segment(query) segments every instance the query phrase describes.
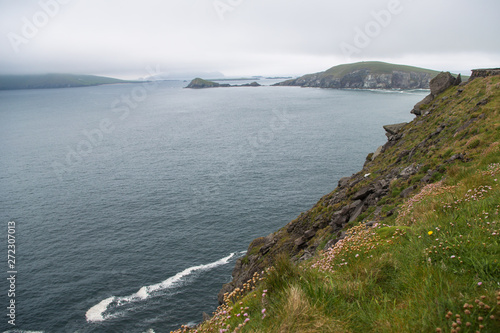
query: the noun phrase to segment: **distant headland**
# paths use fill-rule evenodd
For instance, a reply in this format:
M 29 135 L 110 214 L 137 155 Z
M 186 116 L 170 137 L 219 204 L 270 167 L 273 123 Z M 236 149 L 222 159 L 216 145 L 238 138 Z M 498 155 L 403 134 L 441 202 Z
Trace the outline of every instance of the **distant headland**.
M 36 89 L 64 88 L 94 86 L 108 84 L 131 83 L 137 83 L 140 81 L 130 81 L 107 77 L 90 75 L 64 74 L 57 74 L 50 74 L 14 75 L 0 75 L 0 90 Z

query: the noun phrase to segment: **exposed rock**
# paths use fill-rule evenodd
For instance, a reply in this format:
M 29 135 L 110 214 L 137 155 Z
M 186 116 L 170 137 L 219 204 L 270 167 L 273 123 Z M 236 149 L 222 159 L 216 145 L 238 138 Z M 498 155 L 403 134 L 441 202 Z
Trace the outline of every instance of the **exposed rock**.
M 409 197 L 410 194 L 415 190 L 416 186 L 411 186 L 403 190 L 400 194 L 401 197 L 405 198 Z
M 352 177 L 345 177 L 341 178 L 338 182 L 338 186 L 341 187 L 346 187 L 348 185 L 351 178 Z
M 461 76 L 458 78 L 453 77 L 450 72 L 442 72 L 431 80 L 429 85 L 431 91 L 430 95 L 427 96 L 421 101 L 415 105 L 411 112 L 417 116 L 424 115 L 422 111 L 422 107 L 428 104 L 433 101 L 436 96 L 443 92 L 451 86 L 460 84 L 461 80 Z
M 401 129 L 409 123 L 403 122 L 405 123 L 392 124 L 388 125 L 384 125 L 383 127 L 386 132 L 387 135 L 390 136 L 398 134 Z
M 383 145 L 379 146 L 373 154 L 371 158 L 372 161 L 381 154 L 383 149 Z
M 355 193 L 352 197 L 353 200 L 362 200 L 364 199 L 373 192 L 373 188 L 371 187 L 364 187 Z
M 399 173 L 399 177 L 404 178 L 404 179 L 408 178 L 412 175 L 417 173 L 419 168 L 418 167 L 418 166 L 411 165 L 405 168 Z
M 461 153 L 457 154 L 455 154 L 450 157 L 450 158 L 445 161 L 445 163 L 450 163 L 458 159 L 458 160 L 463 161 L 464 159 L 464 155 Z
M 468 81 L 466 82 L 470 82 L 475 79 L 478 78 L 491 76 L 500 75 L 500 68 L 493 68 L 491 69 L 473 69 L 470 77 Z
M 443 92 L 451 86 L 456 84 L 457 80 L 456 78 L 452 76 L 450 72 L 442 72 L 439 74 L 434 78 L 430 81 L 430 86 L 431 94 L 434 98 L 438 95 Z

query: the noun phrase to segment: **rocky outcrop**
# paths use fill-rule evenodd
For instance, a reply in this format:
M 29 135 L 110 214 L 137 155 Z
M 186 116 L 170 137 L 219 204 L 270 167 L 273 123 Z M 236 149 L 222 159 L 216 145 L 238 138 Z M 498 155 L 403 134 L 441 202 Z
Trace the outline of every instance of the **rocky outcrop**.
M 442 72 L 431 80 L 429 84 L 431 93 L 427 96 L 421 101 L 415 105 L 411 112 L 412 113 L 418 116 L 424 114 L 423 109 L 428 104 L 433 101 L 436 96 L 443 92 L 451 86 L 455 85 L 459 85 L 461 82 L 461 75 L 459 74 L 456 79 L 450 72 Z
M 469 82 L 477 78 L 482 78 L 490 76 L 500 75 L 500 68 L 493 68 L 491 69 L 474 69 L 473 68 L 472 73 L 468 81 Z
M 240 85 L 220 84 L 216 82 L 206 80 L 199 78 L 195 78 L 190 82 L 186 88 L 199 89 L 207 88 L 228 87 L 257 87 L 261 86 L 259 83 L 255 82 Z
M 195 78 L 190 82 L 186 88 L 197 89 L 211 88 L 220 87 L 229 87 L 229 84 L 222 84 L 222 85 L 216 82 L 206 80 L 199 78 Z

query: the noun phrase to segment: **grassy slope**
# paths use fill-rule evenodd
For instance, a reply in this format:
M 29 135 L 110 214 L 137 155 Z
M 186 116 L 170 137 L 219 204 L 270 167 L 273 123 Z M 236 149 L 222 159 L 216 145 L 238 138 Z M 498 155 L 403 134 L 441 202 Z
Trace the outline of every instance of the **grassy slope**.
M 325 75 L 332 75 L 337 78 L 340 78 L 347 74 L 356 70 L 369 69 L 371 73 L 378 74 L 389 74 L 396 70 L 397 71 L 411 72 L 422 73 L 427 73 L 434 77 L 441 72 L 412 66 L 400 65 L 382 62 L 374 61 L 370 61 L 368 62 L 362 62 L 347 64 L 339 65 L 331 68 L 325 71 Z
M 134 81 L 126 81 L 107 77 L 88 75 L 62 74 L 45 74 L 41 75 L 0 75 L 0 90 L 31 89 L 61 88 L 68 87 L 75 87 L 92 86 L 106 84 L 123 83 L 132 82 Z
M 420 165 L 420 171 L 408 179 L 395 179 L 391 185 L 393 195 L 383 199 L 378 204 L 387 211 L 397 208 L 396 213 L 386 217 L 377 227 L 367 229 L 359 224 L 362 219 L 369 220 L 367 213 L 351 225 L 346 238 L 327 251 L 320 251 L 309 261 L 293 263 L 284 256 L 276 261 L 273 267 L 227 297 L 227 304 L 219 308 L 212 319 L 197 328 L 197 332 L 219 332 L 223 330 L 243 332 L 437 332 L 457 332 L 456 327 L 460 327 L 460 332 L 500 332 L 500 247 L 499 243 L 500 173 L 500 76 L 473 80 L 465 87 L 451 87 L 428 106 L 430 113 L 413 121 L 404 128 L 404 138 L 369 164 L 362 172 L 371 172 L 371 177 L 355 188 L 353 192 L 377 178 L 379 173 L 398 164 L 412 163 Z M 404 200 L 398 193 L 412 184 L 418 186 L 413 197 Z M 429 170 L 437 170 L 430 185 L 419 181 Z M 330 195 L 324 197 L 311 211 L 321 210 Z M 445 161 L 458 152 L 465 155 L 463 160 Z M 442 124 L 446 125 L 438 135 L 431 135 Z

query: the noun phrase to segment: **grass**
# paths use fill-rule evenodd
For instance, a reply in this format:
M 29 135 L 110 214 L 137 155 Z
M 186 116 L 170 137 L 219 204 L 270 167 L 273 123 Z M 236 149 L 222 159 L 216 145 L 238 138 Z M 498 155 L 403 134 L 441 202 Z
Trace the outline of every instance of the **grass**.
M 369 61 L 367 62 L 360 62 L 335 66 L 325 71 L 324 73 L 335 77 L 340 78 L 349 73 L 356 70 L 365 69 L 369 69 L 372 73 L 377 74 L 389 74 L 396 70 L 397 71 L 425 73 L 430 74 L 432 78 L 441 72 L 412 66 L 400 65 L 376 61 Z
M 365 220 L 350 224 L 345 237 L 329 249 L 319 252 L 308 261 L 293 261 L 283 254 L 275 258 L 272 266 L 226 297 L 227 302 L 216 311 L 212 319 L 195 328 L 184 327 L 177 332 L 484 332 L 500 332 L 500 146 L 499 142 L 500 116 L 500 77 L 472 81 L 458 97 L 456 86 L 448 90 L 428 107 L 434 110 L 424 118 L 419 118 L 420 125 L 410 123 L 403 139 L 367 166 L 362 172 L 380 175 L 396 166 L 421 165 L 419 172 L 408 179 L 399 179 L 392 182 L 388 195 L 378 203 L 384 213 L 396 209 L 397 213 L 380 220 L 371 227 L 364 226 Z M 326 203 L 331 197 L 329 193 L 317 205 L 297 219 L 297 223 L 312 223 L 313 217 L 332 212 Z M 392 157 L 419 147 L 409 161 L 396 163 Z M 398 194 L 411 183 L 417 186 L 412 197 L 405 199 Z M 333 235 L 317 232 L 318 244 L 325 244 Z M 473 112 L 478 119 L 465 129 L 460 129 Z M 432 171 L 431 184 L 414 180 Z M 466 158 L 450 162 L 444 160 L 459 152 Z M 476 109 L 477 102 L 484 97 L 490 99 L 487 104 Z M 353 192 L 375 180 L 366 179 L 354 188 Z M 433 135 L 434 129 L 443 123 L 447 125 L 438 135 Z M 343 202 L 338 208 L 350 202 Z

